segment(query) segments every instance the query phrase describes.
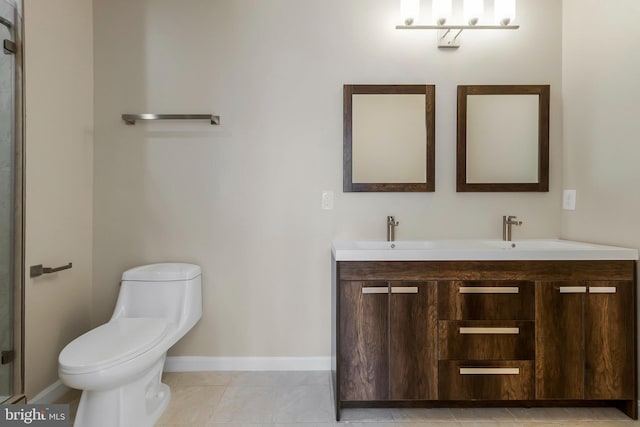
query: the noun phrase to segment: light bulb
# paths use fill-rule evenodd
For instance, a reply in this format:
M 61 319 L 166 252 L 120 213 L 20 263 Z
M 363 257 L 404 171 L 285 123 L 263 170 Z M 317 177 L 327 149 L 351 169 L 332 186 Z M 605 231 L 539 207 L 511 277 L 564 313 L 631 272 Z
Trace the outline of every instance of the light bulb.
M 432 10 L 433 18 L 437 25 L 444 25 L 451 16 L 452 12 L 452 0 L 433 0 L 432 6 Z
M 420 0 L 401 0 L 401 18 L 404 23 L 408 26 L 413 24 L 418 17 L 420 10 Z
M 513 22 L 515 18 L 516 10 L 516 0 L 495 0 L 495 15 L 496 25 L 506 26 Z
M 470 25 L 477 25 L 484 12 L 484 0 L 464 0 L 464 18 L 466 22 Z

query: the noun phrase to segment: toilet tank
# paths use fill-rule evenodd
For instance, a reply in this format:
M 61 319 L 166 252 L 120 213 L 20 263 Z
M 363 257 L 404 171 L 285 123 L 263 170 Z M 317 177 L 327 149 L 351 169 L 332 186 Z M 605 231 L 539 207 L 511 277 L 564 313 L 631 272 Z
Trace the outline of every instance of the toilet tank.
M 163 318 L 172 323 L 180 330 L 187 331 L 198 321 L 202 313 L 201 280 L 201 269 L 199 265 L 179 263 L 163 263 L 140 266 L 123 272 L 120 291 L 112 319 L 123 317 L 152 317 Z

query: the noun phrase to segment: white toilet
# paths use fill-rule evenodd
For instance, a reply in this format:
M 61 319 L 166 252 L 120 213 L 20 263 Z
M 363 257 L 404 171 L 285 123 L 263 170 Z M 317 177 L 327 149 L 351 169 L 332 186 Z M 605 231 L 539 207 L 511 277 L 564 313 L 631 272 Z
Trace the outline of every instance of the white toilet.
M 200 318 L 202 313 L 201 282 L 201 268 L 195 264 L 165 263 L 137 267 L 124 272 L 116 306 L 110 321 L 77 338 L 65 347 L 59 355 L 59 377 L 67 386 L 83 390 L 74 426 L 79 427 L 151 427 L 159 418 L 168 404 L 170 397 L 169 387 L 160 381 L 167 350 L 188 332 Z

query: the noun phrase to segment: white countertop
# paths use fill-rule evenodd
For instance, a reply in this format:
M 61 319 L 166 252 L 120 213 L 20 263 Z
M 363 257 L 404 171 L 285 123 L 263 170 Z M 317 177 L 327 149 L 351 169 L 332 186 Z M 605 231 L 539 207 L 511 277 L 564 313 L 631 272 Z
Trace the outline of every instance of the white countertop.
M 509 260 L 638 260 L 638 250 L 627 248 L 609 246 L 555 239 L 543 239 L 539 240 L 516 240 L 509 242 L 498 240 L 446 240 L 400 241 L 391 242 L 381 241 L 332 241 L 332 253 L 336 261 L 431 261 L 490 260 L 494 261 Z

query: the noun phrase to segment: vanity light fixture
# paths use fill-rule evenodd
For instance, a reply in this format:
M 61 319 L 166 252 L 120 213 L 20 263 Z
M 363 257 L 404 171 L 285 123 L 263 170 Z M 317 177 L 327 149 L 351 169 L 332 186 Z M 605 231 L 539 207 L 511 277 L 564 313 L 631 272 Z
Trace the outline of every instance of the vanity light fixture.
M 452 24 L 448 23 L 452 13 L 452 0 L 432 0 L 432 15 L 431 20 L 435 25 L 416 25 L 420 7 L 420 0 L 401 0 L 401 15 L 404 25 L 397 25 L 395 29 L 426 30 L 438 30 L 438 48 L 456 48 L 460 46 L 461 32 L 466 29 L 481 30 L 513 30 L 518 29 L 520 25 L 513 25 L 516 13 L 516 0 L 494 0 L 494 13 L 495 25 L 482 25 L 481 21 L 484 14 L 484 0 L 458 0 L 462 5 L 462 14 L 465 24 Z

